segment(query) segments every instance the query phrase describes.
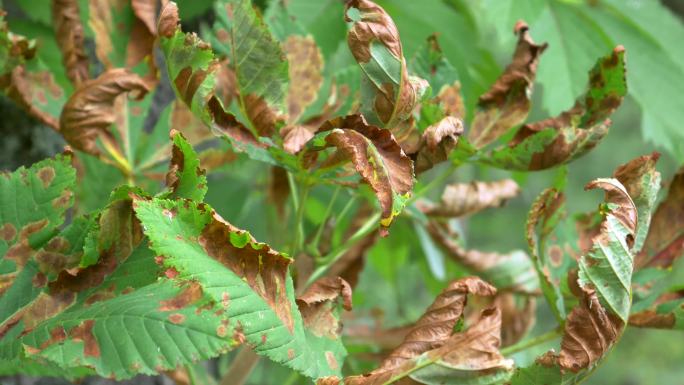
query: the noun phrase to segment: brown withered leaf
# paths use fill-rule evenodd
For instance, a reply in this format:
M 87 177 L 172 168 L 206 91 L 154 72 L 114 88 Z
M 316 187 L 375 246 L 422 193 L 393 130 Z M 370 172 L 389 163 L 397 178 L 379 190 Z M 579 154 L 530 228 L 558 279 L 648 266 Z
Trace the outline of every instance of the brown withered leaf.
M 395 216 L 400 213 L 413 188 L 413 162 L 405 154 L 392 135 L 389 130 L 379 128 L 368 124 L 361 115 L 348 115 L 350 116 L 336 118 L 328 121 L 321 127 L 319 131 L 332 131 L 326 138 L 327 144 L 332 147 L 336 147 L 344 156 L 349 159 L 364 181 L 371 186 L 380 204 L 382 211 L 381 225 L 386 228 L 390 225 Z
M 584 289 L 584 295 L 580 300 L 580 304 L 574 308 L 567 318 L 561 344 L 561 350 L 558 361 L 561 368 L 575 372 L 588 367 L 598 361 L 610 348 L 617 340 L 625 323 L 617 316 L 607 311 L 600 303 L 595 291 Z
M 122 150 L 116 142 L 115 136 L 109 131 L 110 127 L 117 119 L 117 113 L 115 109 L 115 101 L 120 96 L 131 93 L 138 99 L 142 98 L 149 90 L 144 80 L 137 75 L 125 69 L 112 69 L 104 72 L 98 78 L 90 80 L 82 84 L 70 98 L 65 105 L 60 120 L 60 131 L 70 145 L 77 149 L 96 156 L 102 153 L 97 144 L 97 140 L 101 139 L 106 147 L 110 147 L 121 154 Z
M 64 91 L 56 82 L 52 74 L 47 71 L 33 72 L 27 71 L 24 65 L 16 68 L 10 73 L 0 78 L 0 89 L 4 90 L 7 96 L 13 100 L 29 113 L 40 121 L 53 129 L 58 130 L 59 125 L 58 116 L 51 114 L 45 107 L 55 99 L 61 99 L 64 95 Z
M 510 179 L 489 182 L 475 181 L 469 183 L 460 183 L 447 185 L 441 197 L 441 203 L 435 206 L 426 208 L 424 211 L 427 215 L 439 217 L 458 217 L 472 214 L 488 208 L 493 208 L 502 206 L 505 202 L 515 197 L 520 193 L 520 189 L 516 182 Z
M 494 141 L 511 128 L 517 126 L 525 120 L 530 110 L 530 98 L 540 56 L 547 47 L 546 43 L 539 45 L 535 44 L 529 34 L 527 23 L 520 21 L 516 24 L 514 31 L 518 36 L 518 41 L 512 62 L 506 68 L 503 73 L 486 93 L 479 97 L 478 108 L 468 135 L 469 141 L 477 148 L 481 148 Z
M 536 304 L 536 298 L 532 296 L 528 295 L 521 296 L 509 291 L 499 291 L 495 297 L 474 297 L 470 302 L 466 314 L 466 324 L 475 322 L 481 310 L 489 308 L 496 308 L 501 311 L 502 321 L 501 332 L 502 346 L 509 346 L 517 342 L 523 338 L 535 324 Z
M 292 124 L 297 122 L 308 106 L 315 101 L 323 81 L 322 75 L 323 61 L 322 55 L 312 36 L 308 36 L 290 35 L 283 44 L 283 49 L 286 55 L 289 65 L 288 69 L 290 81 L 287 99 L 288 107 L 288 123 Z
M 344 385 L 381 385 L 389 383 L 411 376 L 411 383 L 418 383 L 444 381 L 448 377 L 458 376 L 466 379 L 484 375 L 488 375 L 499 371 L 508 372 L 513 368 L 513 361 L 505 359 L 499 351 L 500 343 L 501 314 L 497 308 L 483 310 L 478 321 L 464 332 L 451 334 L 451 330 L 444 341 L 436 348 L 425 352 L 421 357 L 422 366 L 427 362 L 439 364 L 440 370 L 433 371 L 431 365 L 416 369 L 416 360 L 410 359 L 402 362 L 392 370 L 382 371 L 377 369 L 365 375 L 351 376 L 344 379 Z M 334 385 L 339 384 L 340 380 L 334 377 L 326 377 L 318 381 L 316 385 Z
M 429 169 L 437 164 L 447 160 L 450 153 L 455 147 L 461 134 L 463 133 L 463 124 L 461 120 L 452 116 L 447 116 L 435 124 L 427 127 L 423 133 L 420 146 L 416 155 L 415 166 L 416 173 L 420 173 Z
M 348 283 L 340 277 L 323 277 L 315 282 L 301 295 L 295 300 L 302 315 L 304 324 L 309 331 L 318 336 L 324 336 L 333 339 L 339 338 L 342 326 L 339 319 L 336 309 L 339 300 L 343 308 L 348 311 L 351 311 L 352 307 L 351 297 L 352 291 Z
M 131 0 L 131 6 L 136 17 L 145 25 L 148 30 L 152 35 L 156 35 L 157 19 L 157 10 L 158 0 Z
M 446 115 L 454 117 L 462 120 L 465 119 L 465 107 L 462 95 L 461 94 L 461 83 L 457 81 L 451 85 L 443 87 L 439 92 L 436 98 L 437 101 L 443 109 Z
M 631 314 L 629 320 L 629 325 L 631 326 L 643 328 L 672 329 L 675 325 L 676 321 L 676 317 L 674 313 L 658 313 L 654 310 L 645 310 L 643 311 Z
M 636 256 L 636 268 L 646 266 L 669 267 L 678 258 L 684 255 L 684 166 L 678 170 L 670 183 L 667 196 L 659 205 L 652 217 L 649 232 L 644 243 L 643 251 Z
M 76 0 L 52 0 L 52 15 L 57 41 L 63 56 L 63 61 L 67 72 L 67 76 L 75 86 L 77 86 L 89 79 L 89 63 L 88 58 L 85 52 L 85 35 L 79 12 L 79 2 Z
M 305 125 L 291 125 L 283 127 L 281 131 L 281 135 L 283 138 L 283 146 L 286 151 L 292 154 L 295 154 L 302 150 L 308 141 L 313 137 L 316 130 L 314 127 Z
M 415 324 L 402 343 L 390 353 L 377 369 L 370 374 L 377 375 L 395 370 L 403 364 L 425 352 L 442 347 L 452 334 L 455 326 L 462 317 L 467 301 L 468 294 L 483 296 L 492 296 L 497 292 L 494 287 L 476 277 L 468 277 L 453 282 L 439 294 L 433 303 Z

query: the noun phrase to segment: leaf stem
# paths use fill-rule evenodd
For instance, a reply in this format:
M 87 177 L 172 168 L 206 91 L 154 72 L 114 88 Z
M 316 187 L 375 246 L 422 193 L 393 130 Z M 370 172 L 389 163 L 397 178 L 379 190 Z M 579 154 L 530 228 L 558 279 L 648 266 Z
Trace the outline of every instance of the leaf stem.
M 318 247 L 321 237 L 326 226 L 326 222 L 330 216 L 338 195 L 342 187 L 338 185 L 335 189 L 327 207 L 322 221 L 317 230 L 312 242 L 312 249 L 318 252 Z
M 288 174 L 288 178 L 290 183 L 293 200 L 293 205 L 295 209 L 295 233 L 293 239 L 293 244 L 290 250 L 291 257 L 296 257 L 302 248 L 304 237 L 304 218 L 305 204 L 311 185 L 305 181 L 299 186 L 299 194 L 297 194 L 297 188 L 295 185 L 295 179 L 290 172 Z
M 559 327 L 544 334 L 521 341 L 513 345 L 504 348 L 500 350 L 501 354 L 505 356 L 508 356 L 527 349 L 558 338 L 562 334 Z
M 252 371 L 256 366 L 260 358 L 253 350 L 246 346 L 243 346 L 234 359 L 229 369 L 221 379 L 220 385 L 242 385 L 246 383 Z
M 378 221 L 380 220 L 381 214 L 378 212 L 370 216 L 362 226 L 345 242 L 341 245 L 335 248 L 323 258 L 324 264 L 315 270 L 308 279 L 305 287 L 307 287 L 325 274 L 331 265 L 332 265 L 340 258 L 352 247 L 377 228 Z

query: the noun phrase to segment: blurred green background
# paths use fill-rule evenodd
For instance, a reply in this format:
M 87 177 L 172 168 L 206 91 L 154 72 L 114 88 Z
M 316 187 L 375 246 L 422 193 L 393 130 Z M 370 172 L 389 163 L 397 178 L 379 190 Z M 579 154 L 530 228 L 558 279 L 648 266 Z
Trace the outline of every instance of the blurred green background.
M 566 168 L 522 175 L 473 166 L 461 167 L 452 181 L 493 180 L 512 176 L 521 186 L 523 193 L 500 210 L 489 210 L 463 221 L 468 247 L 501 252 L 526 248 L 523 229 L 531 201 L 561 173 L 567 172 L 568 211 L 580 212 L 594 209 L 601 198 L 600 192 L 583 193 L 583 186 L 592 179 L 611 175 L 615 167 L 637 156 L 657 151 L 663 153 L 658 166 L 666 182 L 684 161 L 684 29 L 684 0 L 659 1 L 655 0 L 377 0 L 397 22 L 407 59 L 435 32 L 449 61 L 458 69 L 468 111 L 472 111 L 479 95 L 486 91 L 509 61 L 515 45 L 513 26 L 518 19 L 525 19 L 536 42 L 549 42 L 549 48 L 540 60 L 531 121 L 554 115 L 570 107 L 586 85 L 586 74 L 596 59 L 620 44 L 627 48 L 629 96 L 614 117 L 610 133 L 598 147 Z M 438 279 L 429 265 L 410 221 L 400 218 L 388 238 L 382 239 L 371 251 L 354 296 L 355 312 L 371 320 L 381 308 L 385 326 L 399 326 L 413 322 L 448 281 L 466 273 L 444 259 L 445 279 Z M 674 331 L 628 329 L 622 341 L 587 383 L 611 385 L 684 384 L 684 336 Z M 265 189 L 268 179 L 267 166 L 242 163 L 211 177 L 207 201 L 234 224 L 250 230 L 261 241 L 279 243 L 273 225 L 263 220 L 267 207 Z M 55 153 L 62 146 L 61 138 L 28 118 L 3 96 L 0 105 L 2 143 L 0 147 L 0 166 L 9 170 Z M 345 42 L 346 31 L 342 0 L 286 0 L 290 9 L 314 36 L 325 57 L 327 72 L 353 64 Z M 10 29 L 30 36 L 37 33 L 36 26 L 49 21 L 49 8 L 28 0 L 3 0 L 3 7 L 10 12 Z M 211 0 L 177 0 L 185 29 L 200 32 L 213 20 Z M 251 378 L 251 384 L 282 384 L 282 378 L 291 378 L 286 370 L 262 360 Z M 314 190 L 307 204 L 307 219 L 313 227 L 325 209 L 330 191 L 323 188 Z M 534 334 L 550 330 L 554 319 L 540 302 Z M 514 357 L 521 364 L 529 363 L 537 354 L 559 343 L 554 341 Z M 363 361 L 349 360 L 348 369 L 356 373 L 369 369 Z M 265 13 L 271 0 L 254 0 Z M 118 182 L 104 180 L 103 191 Z M 438 200 L 440 192 L 434 190 L 432 198 Z M 364 348 L 350 346 L 350 353 Z

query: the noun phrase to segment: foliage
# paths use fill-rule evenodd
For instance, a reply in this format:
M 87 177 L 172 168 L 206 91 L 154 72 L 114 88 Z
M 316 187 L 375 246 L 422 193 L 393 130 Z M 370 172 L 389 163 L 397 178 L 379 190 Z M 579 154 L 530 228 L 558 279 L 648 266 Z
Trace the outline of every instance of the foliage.
M 356 384 L 499 384 L 576 383 L 591 375 L 630 327 L 682 329 L 681 267 L 684 250 L 684 171 L 678 171 L 659 203 L 658 153 L 637 157 L 585 186 L 605 193 L 596 211 L 569 216 L 565 198 L 567 165 L 592 151 L 608 135 L 612 116 L 628 94 L 640 103 L 657 143 L 672 143 L 676 97 L 660 105 L 652 96 L 655 86 L 673 95 L 679 85 L 645 81 L 642 59 L 650 54 L 672 75 L 681 70 L 661 45 L 647 48 L 642 44 L 660 31 L 651 27 L 627 28 L 630 13 L 610 0 L 590 7 L 545 0 L 514 8 L 511 1 L 468 3 L 427 1 L 420 12 L 394 1 L 351 0 L 340 2 L 220 0 L 215 2 L 99 1 L 54 0 L 50 12 L 29 14 L 29 20 L 10 22 L 0 15 L 0 89 L 19 107 L 60 134 L 68 145 L 62 154 L 2 175 L 0 186 L 0 375 L 23 373 L 76 379 L 92 374 L 121 380 L 140 374 L 164 373 L 181 383 L 216 382 L 199 361 L 218 358 L 223 383 L 243 384 L 262 356 L 279 383 Z M 541 192 L 530 208 L 524 233 L 530 250 L 487 251 L 465 245 L 463 224 L 472 215 L 501 206 L 524 191 L 518 183 L 533 172 L 558 169 L 554 185 Z M 417 39 L 402 24 L 434 15 L 436 25 L 454 10 L 469 23 L 494 23 L 514 27 L 515 47 L 511 61 L 495 79 L 486 73 L 492 57 L 473 42 L 435 34 Z M 364 303 L 382 303 L 389 294 L 363 287 L 376 274 L 375 285 L 395 284 L 428 309 L 412 315 L 401 305 L 389 320 L 364 310 Z M 542 33 L 554 15 L 560 31 L 578 22 L 605 38 L 606 50 L 582 50 L 577 62 L 570 59 L 587 39 Z M 472 166 L 516 178 L 450 183 L 453 174 Z M 512 359 L 516 353 L 560 337 L 559 351 L 549 350 L 527 366 Z M 529 338 L 542 297 L 554 319 L 549 331 Z M 533 90 L 538 76 L 543 87 L 542 104 L 553 116 L 540 119 Z M 209 11 L 214 16 L 194 33 L 183 20 Z M 401 270 L 410 253 L 424 253 L 418 272 Z M 472 52 L 484 61 L 476 71 L 465 61 L 450 58 Z M 165 87 L 171 88 L 175 98 L 159 110 Z M 565 57 L 542 60 L 560 46 Z M 548 37 L 549 43 L 535 43 L 532 33 Z M 636 53 L 627 76 L 627 51 Z M 613 48 L 613 33 L 627 40 Z M 589 52 L 596 64 L 583 69 Z M 662 14 L 662 9 L 648 7 L 648 15 Z M 681 149 L 669 144 L 668 150 L 676 156 Z M 429 197 L 443 189 L 440 202 Z M 479 5 L 498 10 L 479 13 Z M 581 80 L 576 69 L 589 70 Z

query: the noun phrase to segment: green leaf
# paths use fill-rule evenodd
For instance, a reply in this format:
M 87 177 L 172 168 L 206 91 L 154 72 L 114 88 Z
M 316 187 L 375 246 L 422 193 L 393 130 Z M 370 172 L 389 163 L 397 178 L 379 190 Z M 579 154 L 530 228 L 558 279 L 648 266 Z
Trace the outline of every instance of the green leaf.
M 181 133 L 175 133 L 172 137 L 173 144 L 171 161 L 168 173 L 167 172 L 166 183 L 170 190 L 170 194 L 164 196 L 168 198 L 184 198 L 200 202 L 203 200 L 207 190 L 207 179 L 205 175 L 206 171 L 200 167 L 200 163 L 197 154 L 192 147 Z
M 216 95 L 218 63 L 209 45 L 194 34 L 184 33 L 180 28 L 177 10 L 174 3 L 171 3 L 162 10 L 159 20 L 160 45 L 166 60 L 168 75 L 178 98 L 188 106 L 194 115 L 210 128 L 214 134 L 226 140 L 236 152 L 245 153 L 252 159 L 293 169 L 298 169 L 298 163 L 295 157 L 281 149 L 265 138 L 258 140 L 254 133 L 237 120 L 233 114 L 227 113 L 221 101 Z
M 630 251 L 633 245 L 636 226 L 637 210 L 623 185 L 615 179 L 598 179 L 587 185 L 586 189 L 599 188 L 606 190 L 606 212 L 602 213 L 603 219 L 601 226 L 601 237 L 593 239 L 594 245 L 590 251 L 579 260 L 579 284 L 583 286 L 592 285 L 605 306 L 620 317 L 623 321 L 627 321 L 631 304 L 631 279 L 633 268 L 633 256 Z
M 299 371 L 312 378 L 338 374 L 346 352 L 339 339 L 316 335 L 304 328 L 302 317 L 295 303 L 293 284 L 287 268 L 292 259 L 273 250 L 266 244 L 256 242 L 249 233 L 238 229 L 223 220 L 208 205 L 187 201 L 173 201 L 156 199 L 151 201 L 136 200 L 136 212 L 143 225 L 156 253 L 163 255 L 164 266 L 177 272 L 180 280 L 195 280 L 214 301 L 224 304 L 227 317 L 243 338 L 251 344 L 256 352 Z
M 578 99 L 572 108 L 556 117 L 523 125 L 515 134 L 508 144 L 493 150 L 488 156 L 482 157 L 481 162 L 496 167 L 513 170 L 540 170 L 556 166 L 570 161 L 582 155 L 596 146 L 607 133 L 610 122 L 608 118 L 620 104 L 627 91 L 625 72 L 624 48 L 616 47 L 611 54 L 600 59 L 589 73 L 589 83 L 585 95 Z
M 249 120 L 252 127 L 259 136 L 271 136 L 277 133 L 283 115 L 287 113 L 286 102 L 288 86 L 288 63 L 278 41 L 273 37 L 261 17 L 253 8 L 250 0 L 223 0 L 215 3 L 215 13 L 217 17 L 213 27 L 217 42 L 216 49 L 228 56 L 231 67 L 235 73 L 240 109 Z

